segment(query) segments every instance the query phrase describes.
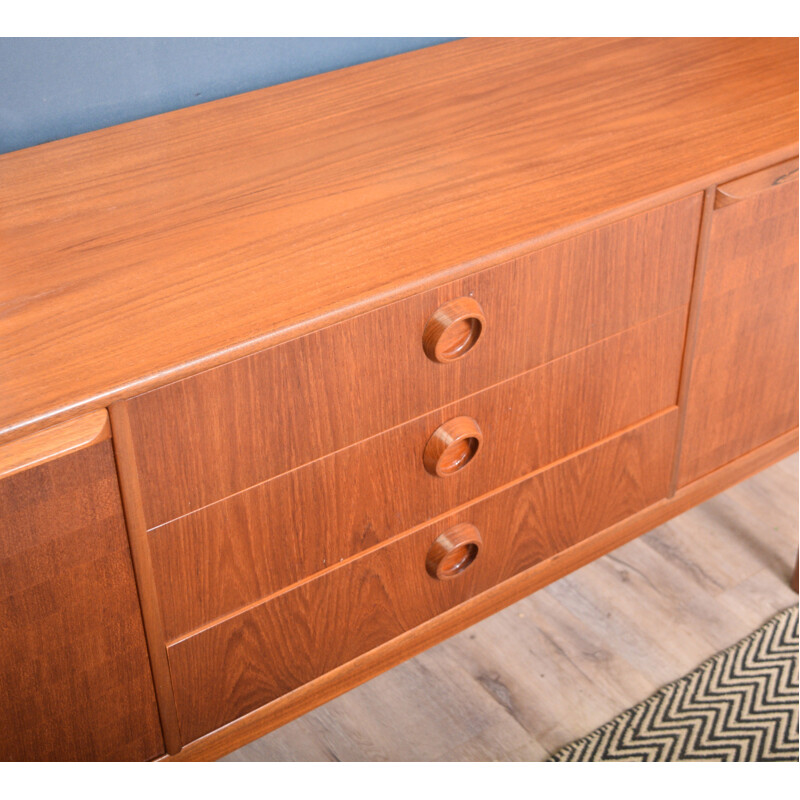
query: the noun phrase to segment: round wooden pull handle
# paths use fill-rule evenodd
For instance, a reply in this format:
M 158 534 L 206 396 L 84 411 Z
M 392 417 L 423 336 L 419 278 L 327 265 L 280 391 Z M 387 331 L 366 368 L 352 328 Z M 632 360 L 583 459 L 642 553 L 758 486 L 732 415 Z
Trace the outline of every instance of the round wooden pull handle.
M 423 347 L 427 356 L 435 362 L 444 363 L 458 359 L 471 350 L 478 341 L 486 323 L 482 308 L 477 301 L 470 297 L 462 297 L 446 303 L 436 310 L 426 324 L 423 334 Z
M 467 416 L 459 416 L 451 419 L 436 429 L 427 442 L 423 455 L 423 462 L 426 469 L 430 474 L 441 477 L 445 477 L 461 470 L 475 457 L 481 445 L 483 436 L 476 420 Z
M 477 556 L 482 543 L 482 539 L 478 530 L 475 526 L 469 523 L 460 523 L 438 537 L 431 546 L 426 557 L 426 571 L 434 578 L 441 580 L 455 577 L 460 574 L 470 566 Z

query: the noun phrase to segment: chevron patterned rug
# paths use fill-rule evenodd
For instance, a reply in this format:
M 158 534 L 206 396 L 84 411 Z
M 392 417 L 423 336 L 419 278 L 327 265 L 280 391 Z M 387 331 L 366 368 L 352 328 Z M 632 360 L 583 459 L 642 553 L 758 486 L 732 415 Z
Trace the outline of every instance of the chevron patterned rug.
M 550 761 L 565 762 L 632 761 L 660 762 L 697 761 L 747 762 L 760 761 L 798 761 L 798 607 L 794 606 L 781 612 L 740 642 L 713 657 L 684 677 L 664 687 L 648 699 L 627 711 L 587 736 L 566 746 L 551 756 Z

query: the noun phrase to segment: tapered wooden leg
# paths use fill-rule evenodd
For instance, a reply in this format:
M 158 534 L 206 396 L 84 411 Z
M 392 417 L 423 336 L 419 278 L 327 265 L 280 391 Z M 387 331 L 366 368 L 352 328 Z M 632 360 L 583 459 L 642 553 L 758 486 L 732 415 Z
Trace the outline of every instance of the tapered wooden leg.
M 800 555 L 799 553 L 797 558 L 796 556 L 796 561 L 792 579 L 791 584 L 792 587 L 795 592 L 798 592 L 798 572 L 800 565 Z

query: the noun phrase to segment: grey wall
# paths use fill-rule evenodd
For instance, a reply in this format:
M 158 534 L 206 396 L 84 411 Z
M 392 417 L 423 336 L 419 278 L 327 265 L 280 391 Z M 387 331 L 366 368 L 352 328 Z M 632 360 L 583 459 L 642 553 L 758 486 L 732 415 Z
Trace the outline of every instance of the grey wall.
M 195 104 L 448 41 L 438 38 L 0 38 L 0 153 L 10 151 Z

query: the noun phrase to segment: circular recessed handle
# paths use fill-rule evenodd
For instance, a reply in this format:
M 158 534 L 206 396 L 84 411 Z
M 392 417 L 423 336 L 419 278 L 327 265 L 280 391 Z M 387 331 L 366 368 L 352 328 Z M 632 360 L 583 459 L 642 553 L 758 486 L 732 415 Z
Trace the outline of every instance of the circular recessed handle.
M 469 523 L 460 523 L 439 536 L 430 547 L 426 559 L 426 571 L 434 578 L 441 580 L 456 577 L 469 567 L 477 557 L 482 541 L 479 531 L 475 526 Z
M 482 308 L 477 301 L 470 297 L 463 297 L 448 302 L 437 309 L 428 321 L 423 332 L 423 347 L 426 354 L 431 360 L 440 363 L 446 363 L 460 358 L 472 349 L 479 340 L 486 323 Z
M 459 416 L 451 419 L 436 429 L 427 442 L 423 455 L 423 462 L 426 469 L 432 475 L 443 477 L 453 474 L 461 470 L 471 462 L 479 450 L 483 436 L 476 420 L 467 416 Z

